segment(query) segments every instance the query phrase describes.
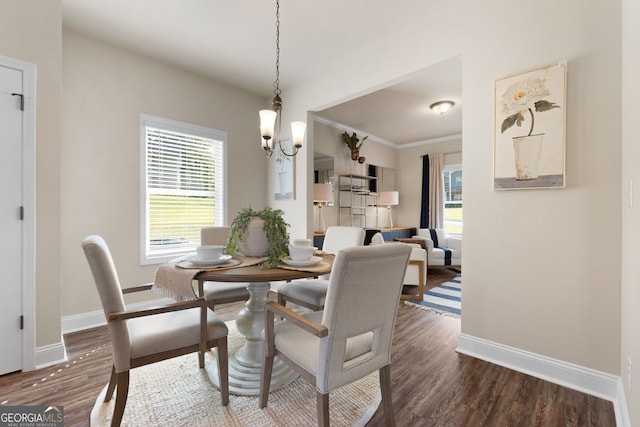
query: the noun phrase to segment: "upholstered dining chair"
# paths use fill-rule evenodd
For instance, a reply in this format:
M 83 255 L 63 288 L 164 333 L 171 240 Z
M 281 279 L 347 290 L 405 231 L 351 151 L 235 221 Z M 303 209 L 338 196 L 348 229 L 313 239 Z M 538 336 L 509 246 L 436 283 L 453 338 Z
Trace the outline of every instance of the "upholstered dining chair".
M 324 310 L 301 315 L 275 302 L 268 302 L 265 313 L 264 352 L 260 396 L 260 409 L 267 406 L 273 364 L 275 356 L 295 370 L 316 388 L 318 425 L 329 426 L 329 392 L 379 370 L 382 400 L 387 425 L 395 426 L 391 396 L 391 386 L 390 372 L 392 336 L 404 278 L 411 251 L 409 245 L 379 245 L 347 248 L 338 253 L 334 262 L 329 282 Z M 273 325 L 275 316 L 285 319 Z
M 280 285 L 277 290 L 278 293 L 277 298 L 279 304 L 286 305 L 286 301 L 311 309 L 313 311 L 321 310 L 324 306 L 328 284 L 329 277 L 326 275 L 320 278 L 305 280 L 299 280 L 286 283 Z M 363 246 L 365 237 L 365 230 L 359 227 L 343 226 L 332 226 L 327 228 L 322 248 L 322 251 L 329 254 L 336 254 L 341 250 L 350 247 Z
M 124 415 L 129 385 L 129 371 L 134 368 L 194 352 L 199 352 L 199 367 L 204 368 L 204 353 L 211 348 L 217 346 L 221 396 L 223 406 L 228 405 L 229 401 L 227 338 L 228 329 L 224 322 L 206 306 L 206 302 L 202 298 L 139 311 L 129 311 L 125 304 L 123 294 L 151 289 L 151 285 L 122 289 L 117 274 L 108 246 L 102 237 L 92 234 L 83 240 L 82 246 L 93 276 L 100 298 L 109 329 L 112 344 L 113 362 L 111 377 L 106 391 L 105 402 L 110 401 L 115 388 L 116 392 L 116 400 L 111 426 L 119 426 Z
M 248 283 L 218 282 L 203 282 L 200 295 L 204 297 L 210 309 L 213 310 L 216 304 L 222 304 L 240 301 L 246 301 L 250 296 L 247 288 Z M 226 246 L 230 230 L 229 226 L 220 226 L 218 227 L 205 227 L 201 229 L 201 245 L 224 245 Z

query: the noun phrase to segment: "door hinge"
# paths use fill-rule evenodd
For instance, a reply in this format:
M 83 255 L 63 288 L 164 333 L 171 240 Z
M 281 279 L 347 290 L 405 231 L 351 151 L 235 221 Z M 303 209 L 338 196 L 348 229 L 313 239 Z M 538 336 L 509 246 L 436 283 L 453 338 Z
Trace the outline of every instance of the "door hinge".
M 24 111 L 24 95 L 22 94 L 16 93 L 12 93 L 12 96 L 19 96 L 20 98 L 20 110 L 23 111 Z
M 19 218 L 20 220 L 24 220 L 24 207 L 22 206 L 20 206 L 19 211 Z
M 24 317 L 22 314 L 20 317 L 20 329 L 23 330 L 24 328 Z

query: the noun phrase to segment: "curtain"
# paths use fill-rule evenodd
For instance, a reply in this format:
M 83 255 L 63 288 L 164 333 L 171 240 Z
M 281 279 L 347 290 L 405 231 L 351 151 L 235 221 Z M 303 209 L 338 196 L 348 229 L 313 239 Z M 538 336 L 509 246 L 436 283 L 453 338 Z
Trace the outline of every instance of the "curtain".
M 422 182 L 421 201 L 420 224 L 420 228 L 429 228 L 429 164 L 429 156 L 425 155 L 422 159 L 423 160 L 422 165 L 423 169 L 422 174 Z
M 429 206 L 429 228 L 444 228 L 444 195 L 443 172 L 444 155 L 441 153 L 429 155 Z
M 440 153 L 423 156 L 422 191 L 422 198 L 420 218 L 420 228 L 444 228 L 444 193 L 443 174 L 443 154 Z

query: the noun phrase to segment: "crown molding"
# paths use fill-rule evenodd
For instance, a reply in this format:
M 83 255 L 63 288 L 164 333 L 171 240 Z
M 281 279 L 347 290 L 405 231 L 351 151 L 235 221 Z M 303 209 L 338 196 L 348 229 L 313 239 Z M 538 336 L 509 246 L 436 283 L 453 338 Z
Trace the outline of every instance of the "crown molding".
M 380 137 L 367 132 L 318 115 L 314 115 L 313 118 L 314 122 L 322 123 L 337 129 L 348 132 L 353 132 L 364 135 L 368 135 L 369 139 L 386 146 L 397 149 L 404 149 L 417 147 L 436 143 L 462 139 L 462 134 L 457 134 L 408 143 L 403 144 L 399 144 Z

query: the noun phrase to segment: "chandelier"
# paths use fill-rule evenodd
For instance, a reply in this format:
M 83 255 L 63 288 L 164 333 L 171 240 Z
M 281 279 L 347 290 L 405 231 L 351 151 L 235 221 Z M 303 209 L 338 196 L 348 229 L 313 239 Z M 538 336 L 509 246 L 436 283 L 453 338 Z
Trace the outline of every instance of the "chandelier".
M 280 25 L 279 0 L 276 0 L 276 78 L 274 82 L 274 97 L 272 101 L 272 108 L 269 110 L 263 110 L 259 111 L 260 121 L 260 130 L 262 138 L 261 146 L 264 150 L 267 157 L 271 157 L 275 150 L 276 144 L 284 155 L 291 157 L 296 155 L 302 146 L 306 127 L 306 123 L 298 121 L 291 123 L 291 137 L 293 145 L 293 153 L 286 152 L 281 139 L 281 122 L 282 106 L 281 91 L 279 87 L 279 62 L 280 52 L 279 41 Z

